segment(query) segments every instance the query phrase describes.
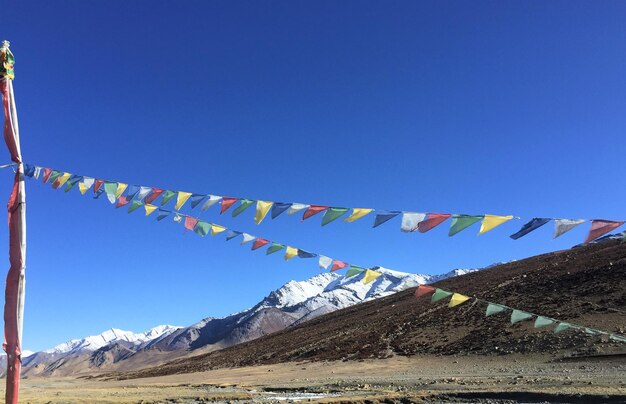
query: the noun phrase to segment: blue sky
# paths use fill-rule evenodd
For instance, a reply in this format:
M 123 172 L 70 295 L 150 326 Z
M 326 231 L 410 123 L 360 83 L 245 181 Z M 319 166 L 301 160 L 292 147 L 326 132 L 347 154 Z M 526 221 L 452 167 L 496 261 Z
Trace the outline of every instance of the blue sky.
M 329 1 L 171 2 L 19 1 L 5 6 L 0 36 L 10 40 L 17 60 L 15 87 L 25 161 L 80 174 L 169 189 L 282 201 L 416 211 L 574 218 L 624 219 L 623 155 L 626 150 L 626 5 L 621 2 L 499 2 Z M 220 238 L 201 238 L 173 224 L 112 208 L 104 197 L 96 201 L 75 191 L 67 194 L 30 181 L 27 185 L 28 215 L 27 291 L 24 348 L 39 350 L 71 338 L 95 334 L 112 327 L 140 331 L 162 323 L 188 325 L 207 316 L 220 316 L 249 307 L 290 279 L 303 280 L 319 272 L 315 260 L 283 260 Z M 511 222 L 477 238 L 477 225 L 449 239 L 446 223 L 426 234 L 402 234 L 398 219 L 371 230 L 372 216 L 350 225 L 339 221 L 322 228 L 319 215 L 305 222 L 286 215 L 254 225 L 252 208 L 235 220 L 213 208 L 202 217 L 260 236 L 366 266 L 380 265 L 402 271 L 435 274 L 461 267 L 477 267 L 569 247 L 584 240 L 588 224 L 552 241 L 550 224 L 515 242 L 508 238 L 524 221 Z M 0 186 L 8 197 L 12 175 L 0 172 Z M 0 245 L 7 245 L 7 230 L 0 231 Z

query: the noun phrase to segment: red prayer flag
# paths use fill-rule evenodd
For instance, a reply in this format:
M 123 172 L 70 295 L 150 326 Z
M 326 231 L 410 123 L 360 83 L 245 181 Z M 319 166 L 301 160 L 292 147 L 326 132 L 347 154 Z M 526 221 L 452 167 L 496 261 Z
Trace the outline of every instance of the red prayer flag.
M 52 169 L 48 168 L 44 168 L 43 181 L 43 183 L 46 183 L 51 175 L 52 171 Z
M 338 260 L 334 260 L 330 271 L 335 271 L 339 270 L 348 266 L 349 264 Z
M 54 182 L 52 185 L 53 189 L 58 189 L 61 184 L 60 183 L 60 177 L 58 177 Z
M 126 196 L 120 196 L 117 203 L 116 208 L 118 208 L 122 207 L 126 205 L 130 202 Z
M 302 219 L 303 221 L 323 211 L 327 210 L 330 206 L 312 205 L 304 212 Z
M 145 204 L 152 204 L 152 202 L 158 198 L 164 191 L 163 189 L 156 188 L 152 188 L 152 189 L 151 193 L 147 196 L 146 196 L 144 200 Z
M 193 230 L 198 222 L 200 220 L 198 219 L 190 216 L 186 216 L 185 219 L 184 223 L 184 227 L 188 230 L 193 231 Z
M 256 238 L 252 246 L 252 250 L 255 250 L 264 246 L 268 244 L 269 242 L 268 240 L 260 238 Z
M 432 293 L 435 291 L 435 288 L 430 286 L 424 285 L 419 285 L 417 289 L 416 288 L 415 296 L 418 297 L 424 296 L 424 295 Z
M 418 223 L 418 228 L 419 232 L 424 233 L 430 230 L 443 222 L 449 218 L 452 214 L 429 213 L 426 219 Z
M 585 243 L 588 243 L 615 229 L 619 227 L 625 223 L 625 221 L 596 220 L 592 220 L 591 228 Z
M 104 182 L 104 180 L 98 179 L 96 179 L 94 185 L 94 193 L 97 193 L 100 189 Z
M 222 198 L 220 214 L 222 214 L 225 212 L 234 204 L 240 199 L 238 198 L 228 197 L 224 197 Z

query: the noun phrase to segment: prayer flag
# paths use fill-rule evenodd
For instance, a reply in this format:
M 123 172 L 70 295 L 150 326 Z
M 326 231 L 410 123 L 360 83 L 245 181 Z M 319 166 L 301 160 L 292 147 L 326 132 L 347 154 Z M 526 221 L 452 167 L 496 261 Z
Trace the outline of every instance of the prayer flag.
M 115 195 L 116 199 L 120 197 L 126 189 L 128 186 L 128 184 L 120 183 L 118 183 Z
M 365 216 L 373 211 L 373 209 L 361 208 L 353 208 L 352 212 L 351 213 L 347 218 L 343 219 L 343 221 L 348 222 L 353 222 Z
M 136 210 L 144 204 L 142 202 L 137 200 L 133 200 L 131 203 L 131 204 L 128 209 L 128 213 L 131 213 Z
M 211 224 L 207 222 L 201 221 L 199 220 L 195 226 L 193 231 L 203 237 L 207 235 L 210 230 L 213 235 L 213 228 Z
M 64 189 L 65 192 L 69 192 L 78 182 L 82 180 L 82 176 L 76 175 L 72 175 L 66 183 L 66 185 Z
M 292 203 L 287 212 L 288 215 L 292 215 L 301 211 L 305 209 L 309 208 L 310 205 L 303 204 L 299 203 Z
M 157 209 L 159 210 L 156 220 L 159 221 L 160 221 L 167 217 L 172 213 L 170 212 L 172 211 L 161 208 Z
M 53 186 L 55 182 L 62 174 L 62 172 L 56 170 L 52 170 L 52 174 L 50 176 L 49 182 L 53 183 Z
M 382 275 L 382 273 L 373 270 L 367 269 L 365 273 L 365 275 L 363 279 L 363 283 L 366 284 L 370 283 L 376 280 L 376 279 Z
M 423 296 L 434 292 L 435 288 L 431 286 L 425 285 L 419 285 L 416 290 L 415 292 L 415 296 L 419 298 Z
M 227 230 L 225 227 L 219 225 L 213 224 L 211 226 L 211 235 L 215 236 L 216 235 L 221 233 Z
M 317 256 L 317 254 L 313 253 L 300 249 L 298 249 L 298 257 L 301 258 L 312 258 Z
M 316 205 L 310 205 L 306 211 L 304 213 L 302 217 L 302 221 L 303 221 L 319 213 L 328 209 L 328 206 Z
M 274 219 L 291 207 L 292 203 L 287 203 L 277 202 L 273 204 L 271 211 L 271 215 L 272 219 Z
M 366 271 L 365 270 L 365 269 L 351 264 L 347 272 L 346 273 L 345 278 L 347 278 L 358 275 Z
M 556 334 L 557 334 L 572 328 L 574 328 L 575 327 L 571 324 L 565 322 L 561 322 L 555 327 L 554 332 Z
M 229 208 L 239 200 L 238 198 L 226 197 L 222 197 L 222 200 L 220 214 L 222 214 L 226 212 Z
M 254 202 L 253 200 L 243 199 L 240 200 L 240 204 L 232 213 L 232 217 L 236 217 L 237 216 L 249 208 Z
M 272 244 L 266 251 L 266 255 L 269 255 L 276 252 L 281 250 L 285 248 L 285 246 L 281 244 L 277 243 L 272 243 Z
M 515 240 L 520 238 L 542 226 L 549 222 L 552 219 L 546 218 L 532 218 L 528 223 L 524 224 L 520 230 L 514 234 L 509 237 Z
M 136 196 L 139 191 L 139 187 L 135 185 L 131 185 L 127 187 L 127 192 L 126 194 L 128 199 L 131 200 Z
M 330 208 L 326 210 L 322 219 L 322 226 L 323 226 L 337 219 L 343 215 L 349 210 L 348 208 L 344 208 L 330 207 Z
M 174 222 L 177 223 L 177 224 L 182 222 L 184 217 L 183 215 L 177 212 L 175 212 L 173 219 Z
M 260 200 L 256 202 L 255 222 L 257 225 L 261 223 L 264 219 L 268 213 L 273 204 L 273 202 L 265 201 L 260 201 Z
M 507 216 L 499 216 L 486 214 L 483 219 L 479 233 L 479 234 L 483 234 L 491 230 L 507 221 L 508 221 L 514 218 L 511 215 Z
M 208 198 L 201 208 L 201 211 L 205 211 L 218 202 L 220 202 L 222 200 L 222 196 L 208 195 Z
M 269 240 L 264 239 L 260 238 L 256 238 L 255 242 L 254 240 L 251 250 L 255 250 L 264 246 L 268 244 L 269 242 Z
M 527 320 L 533 317 L 534 316 L 530 313 L 519 310 L 514 309 L 512 312 L 511 317 L 511 324 L 514 324 L 522 321 Z
M 293 258 L 298 255 L 297 254 L 298 250 L 296 248 L 287 246 L 286 249 L 284 257 L 285 261 L 287 261 Z
M 540 328 L 546 326 L 548 326 L 554 324 L 555 321 L 549 318 L 541 316 L 537 316 L 537 317 L 534 324 L 534 328 Z
M 413 232 L 417 230 L 420 222 L 421 222 L 425 219 L 426 215 L 422 213 L 404 212 L 402 216 L 401 229 L 402 232 Z
M 179 191 L 177 195 L 177 199 L 175 207 L 176 210 L 180 210 L 187 201 L 192 195 L 192 193 Z
M 157 206 L 148 204 L 144 204 L 145 211 L 145 215 L 148 216 L 152 213 L 157 209 Z
M 506 310 L 506 307 L 498 304 L 490 303 L 489 303 L 486 310 L 486 317 L 496 314 L 500 313 Z
M 53 188 L 57 189 L 63 185 L 70 179 L 71 175 L 72 174 L 65 172 L 67 173 L 64 173 L 60 176 L 57 179 L 54 183 L 53 186 Z
M 35 170 L 33 175 L 35 179 L 38 179 L 40 175 L 41 171 L 42 168 L 37 166 L 35 166 Z
M 349 264 L 338 260 L 334 260 L 331 268 L 331 272 L 339 270 L 344 268 L 348 266 Z
M 104 183 L 104 180 L 96 179 L 95 178 L 94 185 L 94 193 L 98 193 L 99 192 L 101 188 Z
M 195 193 L 191 195 L 191 199 L 190 204 L 192 209 L 194 208 L 203 201 L 206 197 L 206 195 L 198 194 Z
M 321 255 L 320 254 L 318 262 L 318 266 L 322 269 L 327 270 L 328 268 L 332 263 L 332 259 L 328 257 Z
M 452 295 L 454 293 L 437 288 L 433 294 L 431 298 L 431 304 L 448 297 Z
M 80 183 L 79 184 L 79 190 L 82 195 L 84 195 L 88 190 L 87 186 L 82 182 Z
M 228 230 L 226 236 L 226 241 L 228 241 L 242 234 L 242 232 L 232 230 Z
M 137 200 L 142 201 L 152 190 L 152 188 L 143 186 L 140 186 L 139 191 L 137 195 Z
M 449 214 L 429 213 L 426 219 L 419 222 L 418 227 L 419 232 L 424 233 L 430 230 L 443 222 L 453 215 Z
M 157 188 L 152 188 L 150 194 L 146 196 L 144 200 L 145 204 L 152 204 L 164 191 L 164 190 Z
M 458 293 L 454 293 L 451 298 L 449 302 L 448 307 L 451 308 L 461 304 L 465 302 L 471 298 L 469 297 Z
M 118 184 L 113 182 L 108 182 L 108 181 L 104 183 L 104 191 L 106 194 L 108 199 L 112 204 L 115 203 Z
M 50 168 L 44 168 L 44 174 L 42 178 L 43 183 L 49 182 L 48 181 L 51 175 L 52 171 Z
M 595 219 L 597 220 L 592 220 L 590 231 L 586 240 L 585 239 L 585 243 L 588 243 L 617 228 L 624 224 L 626 222 L 622 221 L 601 220 Z
M 243 238 L 240 244 L 242 245 L 254 240 L 255 240 L 256 237 L 246 233 L 242 233 L 243 237 Z
M 571 230 L 575 227 L 587 221 L 583 219 L 555 219 L 555 225 L 554 234 L 553 238 L 556 238 L 567 232 Z
M 127 196 L 120 196 L 118 199 L 116 206 L 116 208 L 118 208 L 122 207 L 126 205 L 130 202 L 126 197 Z
M 184 225 L 185 229 L 189 230 L 193 230 L 198 222 L 200 220 L 198 219 L 190 216 L 186 216 L 184 221 Z
M 167 204 L 176 194 L 174 191 L 166 190 L 163 194 L 161 202 L 161 206 L 163 206 Z
M 373 227 L 377 227 L 382 224 L 399 215 L 401 213 L 397 211 L 382 211 L 376 214 L 374 222 Z
M 461 215 L 453 214 L 452 219 L 451 226 L 449 232 L 449 236 L 452 236 L 465 229 L 475 223 L 483 219 L 483 216 L 479 216 Z

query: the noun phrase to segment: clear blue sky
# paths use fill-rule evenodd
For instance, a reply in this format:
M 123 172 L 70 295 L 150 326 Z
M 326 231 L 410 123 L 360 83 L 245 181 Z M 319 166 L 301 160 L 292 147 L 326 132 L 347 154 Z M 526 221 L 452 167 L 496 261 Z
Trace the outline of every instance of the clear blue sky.
M 4 5 L 0 36 L 10 40 L 17 60 L 15 87 L 25 161 L 81 174 L 163 188 L 283 201 L 421 211 L 555 217 L 624 219 L 624 153 L 626 149 L 626 5 L 622 2 L 471 2 L 259 1 L 249 2 L 79 1 L 45 2 L 22 1 Z M 70 195 L 30 181 L 27 185 L 28 215 L 28 258 L 24 349 L 39 350 L 68 339 L 98 333 L 111 327 L 140 331 L 161 323 L 188 325 L 207 316 L 222 316 L 248 307 L 290 279 L 304 280 L 318 272 L 315 260 L 283 261 L 280 253 L 268 257 L 219 238 L 201 238 L 173 224 L 112 208 L 104 197 L 96 201 L 73 190 Z M 319 215 L 303 223 L 286 215 L 254 226 L 252 209 L 234 220 L 214 208 L 202 216 L 230 227 L 365 266 L 379 265 L 407 272 L 438 274 L 454 268 L 476 267 L 569 247 L 584 240 L 588 224 L 553 241 L 551 224 L 515 242 L 507 237 L 524 223 L 510 223 L 477 238 L 478 225 L 448 239 L 447 223 L 426 234 L 402 234 L 398 219 L 371 230 L 372 217 L 350 225 L 339 221 L 322 228 Z M 0 188 L 8 199 L 11 174 L 0 172 Z M 0 231 L 0 245 L 7 246 L 7 230 Z

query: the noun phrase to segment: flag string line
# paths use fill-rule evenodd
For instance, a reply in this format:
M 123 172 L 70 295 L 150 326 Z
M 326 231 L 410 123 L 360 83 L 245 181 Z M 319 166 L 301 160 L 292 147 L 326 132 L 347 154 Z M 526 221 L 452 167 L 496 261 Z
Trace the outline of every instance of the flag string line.
M 176 195 L 184 198 L 183 204 L 192 197 L 192 208 L 202 203 L 201 211 L 205 211 L 214 204 L 221 203 L 220 215 L 224 213 L 237 203 L 240 204 L 231 212 L 234 218 L 256 203 L 257 212 L 255 219 L 256 224 L 260 224 L 271 210 L 271 218 L 274 219 L 287 210 L 288 216 L 304 211 L 301 222 L 323 211 L 322 226 L 339 219 L 352 209 L 348 217 L 342 219 L 346 222 L 352 222 L 360 219 L 371 213 L 375 213 L 374 228 L 402 214 L 401 231 L 409 233 L 416 232 L 425 233 L 451 218 L 450 237 L 481 220 L 479 235 L 487 232 L 513 219 L 520 220 L 520 216 L 501 216 L 488 214 L 476 215 L 441 213 L 421 213 L 401 210 L 391 211 L 366 208 L 349 208 L 296 203 L 287 203 L 205 194 L 168 190 L 161 188 L 132 185 L 130 187 L 149 190 L 150 194 L 143 195 L 148 199 L 154 197 L 151 201 L 163 195 L 168 195 L 167 201 L 161 200 L 162 207 Z M 591 222 L 591 228 L 585 243 L 592 241 L 623 225 L 626 221 L 598 219 L 571 219 L 534 217 L 516 233 L 509 236 L 516 240 L 535 230 L 551 221 L 555 222 L 554 239 L 584 222 Z M 94 181 L 101 183 L 123 185 L 125 191 L 130 184 L 77 175 L 49 168 L 25 164 L 25 175 L 38 178 L 43 169 L 45 183 L 49 177 L 65 182 L 73 178 L 72 186 L 78 181 L 91 180 L 90 188 Z

